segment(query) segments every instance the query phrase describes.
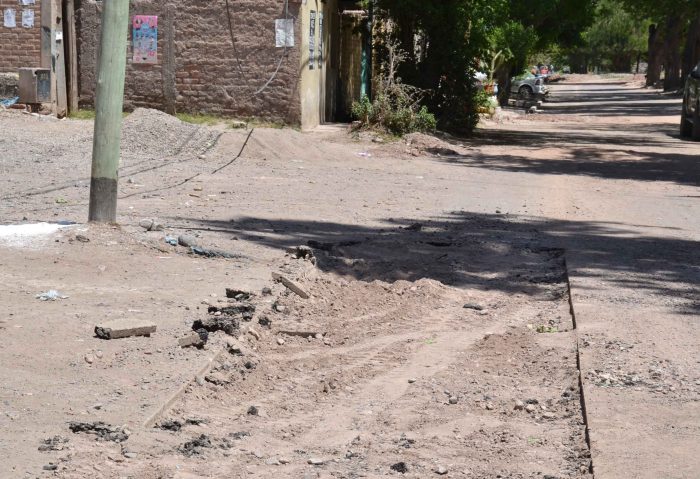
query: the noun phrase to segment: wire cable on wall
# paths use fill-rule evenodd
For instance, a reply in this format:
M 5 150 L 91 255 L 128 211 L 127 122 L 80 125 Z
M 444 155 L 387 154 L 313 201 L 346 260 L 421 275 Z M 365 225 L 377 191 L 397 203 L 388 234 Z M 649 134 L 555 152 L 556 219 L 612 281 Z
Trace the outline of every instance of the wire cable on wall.
M 231 12 L 230 4 L 230 0 L 225 0 L 227 13 L 229 30 L 236 60 L 240 74 L 244 76 L 242 65 L 238 51 L 234 31 L 234 24 Z M 265 83 L 248 98 L 251 98 L 257 96 L 264 92 L 275 79 L 278 75 L 285 58 L 287 57 L 288 49 L 286 41 L 283 50 L 277 63 L 275 71 Z M 285 21 L 289 21 L 289 0 L 285 0 L 284 7 L 285 17 Z

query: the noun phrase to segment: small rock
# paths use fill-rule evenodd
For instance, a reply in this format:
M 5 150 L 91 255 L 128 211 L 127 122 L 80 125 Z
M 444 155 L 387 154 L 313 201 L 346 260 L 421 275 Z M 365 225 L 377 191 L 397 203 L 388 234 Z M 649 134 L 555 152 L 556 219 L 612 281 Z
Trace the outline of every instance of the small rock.
M 319 333 L 318 332 L 315 336 L 315 340 L 316 339 L 320 340 L 323 339 L 323 334 Z
M 467 303 L 462 307 L 465 309 L 470 309 L 478 311 L 481 311 L 485 309 L 482 305 L 475 303 Z
M 271 457 L 271 458 L 266 459 L 265 464 L 268 465 L 280 465 L 280 461 L 276 458 L 275 457 Z
M 408 472 L 408 468 L 405 462 L 399 462 L 394 464 L 389 468 L 394 471 L 404 474 Z
M 193 247 L 198 246 L 198 242 L 196 238 L 194 236 L 188 235 L 180 235 L 177 239 L 178 244 L 185 247 Z
M 279 459 L 279 463 L 285 465 L 283 464 L 287 464 L 291 463 L 291 459 L 290 459 L 286 457 L 280 457 Z
M 534 413 L 536 409 L 534 405 L 530 404 L 529 404 L 525 406 L 525 410 L 529 413 Z
M 99 359 L 103 358 L 103 351 L 99 350 L 95 352 L 95 357 Z
M 487 402 L 485 406 L 485 409 L 490 411 L 494 409 L 494 405 L 492 403 L 488 402 Z
M 318 458 L 311 458 L 309 459 L 308 460 L 308 464 L 316 466 L 324 465 L 325 463 L 326 462 L 322 459 Z
M 134 458 L 138 457 L 138 455 L 137 453 L 128 451 L 123 453 L 123 456 L 130 459 L 134 459 Z
M 43 470 L 49 471 L 53 471 L 57 470 L 58 466 L 55 464 L 49 464 L 43 466 Z
M 280 345 L 280 346 L 285 344 L 285 340 L 282 338 L 278 338 L 277 340 L 277 344 Z
M 410 378 L 409 380 L 408 378 L 408 383 L 411 384 L 415 383 L 416 381 L 416 379 L 414 378 Z
M 438 466 L 436 470 L 435 469 L 436 474 L 441 475 L 445 475 L 448 473 L 448 469 L 446 467 L 442 466 Z
M 257 340 L 260 340 L 261 338 L 260 333 L 259 333 L 254 329 L 251 327 L 247 332 Z
M 452 396 L 450 397 L 449 398 L 449 404 L 453 405 L 457 404 L 459 400 L 457 396 Z
M 545 419 L 551 420 L 556 418 L 556 416 L 554 413 L 550 412 L 546 412 L 544 413 L 543 413 L 542 417 Z
M 95 358 L 92 354 L 89 354 L 85 355 L 84 359 L 88 364 L 92 364 L 95 360 Z
M 522 410 L 526 407 L 525 406 L 524 402 L 520 400 L 516 400 L 514 408 L 516 410 Z
M 76 235 L 75 239 L 80 242 L 85 243 L 91 242 L 90 241 L 90 239 L 83 235 Z
M 259 409 L 255 406 L 250 406 L 247 411 L 247 413 L 248 415 L 257 416 L 259 415 Z
M 203 377 L 199 376 L 196 377 L 196 382 L 199 386 L 203 386 L 205 382 Z

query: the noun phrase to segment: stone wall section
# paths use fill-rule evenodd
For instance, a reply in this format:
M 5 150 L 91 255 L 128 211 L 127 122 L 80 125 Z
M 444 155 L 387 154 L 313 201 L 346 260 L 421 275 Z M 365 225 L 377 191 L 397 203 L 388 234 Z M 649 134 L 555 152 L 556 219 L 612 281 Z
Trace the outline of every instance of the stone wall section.
M 131 15 L 158 15 L 158 63 L 154 65 L 134 64 L 132 60 L 130 24 L 125 95 L 125 108 L 150 107 L 172 112 L 202 113 L 243 118 L 253 117 L 296 125 L 300 123 L 301 111 L 299 91 L 301 34 L 299 14 L 300 0 L 290 0 L 285 11 L 285 0 L 229 0 L 235 47 L 232 42 L 225 0 L 131 0 Z M 81 0 L 77 6 L 78 30 L 80 102 L 83 107 L 92 107 L 94 100 L 99 30 L 102 2 L 94 0 Z M 277 48 L 275 44 L 275 19 L 295 18 L 295 47 Z
M 18 0 L 0 0 L 0 73 L 16 73 L 20 67 L 39 67 L 41 60 L 41 23 L 40 6 L 41 0 L 36 0 L 36 4 L 23 6 Z M 30 28 L 22 27 L 22 13 L 25 9 L 34 11 L 34 26 Z M 15 14 L 16 28 L 8 28 L 4 26 L 4 14 L 6 9 L 13 9 Z

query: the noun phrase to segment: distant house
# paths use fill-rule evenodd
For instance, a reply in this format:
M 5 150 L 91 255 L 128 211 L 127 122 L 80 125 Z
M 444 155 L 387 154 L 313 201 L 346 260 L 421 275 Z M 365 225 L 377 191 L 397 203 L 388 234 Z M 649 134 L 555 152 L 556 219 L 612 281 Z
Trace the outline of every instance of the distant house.
M 368 87 L 368 56 L 366 37 L 361 26 L 367 19 L 354 0 L 131 0 L 130 24 L 128 33 L 125 108 L 152 107 L 171 112 L 203 113 L 242 118 L 254 117 L 309 128 L 325 122 L 347 120 L 351 103 Z M 51 69 L 53 108 L 60 116 L 77 106 L 90 108 L 94 101 L 100 22 L 103 0 L 38 0 L 25 6 L 17 0 L 0 0 L 0 7 L 6 16 L 14 14 L 15 26 L 0 24 L 0 72 L 16 73 L 20 67 L 45 67 Z M 22 16 L 33 19 L 33 26 L 22 26 Z M 42 35 L 42 17 L 46 24 Z
M 345 119 L 352 99 L 359 98 L 359 90 L 347 86 L 359 83 L 357 65 L 362 55 L 361 35 L 354 22 L 344 21 L 343 9 L 357 9 L 354 2 L 335 0 L 201 0 L 176 1 L 133 0 L 131 6 L 125 103 L 127 108 L 142 106 L 159 108 L 169 112 L 203 113 L 237 117 L 253 117 L 311 128 L 323 123 Z M 82 0 L 77 11 L 80 99 L 81 105 L 92 105 L 94 95 L 101 1 Z M 157 24 L 153 20 L 144 35 L 139 29 L 153 16 L 157 16 Z

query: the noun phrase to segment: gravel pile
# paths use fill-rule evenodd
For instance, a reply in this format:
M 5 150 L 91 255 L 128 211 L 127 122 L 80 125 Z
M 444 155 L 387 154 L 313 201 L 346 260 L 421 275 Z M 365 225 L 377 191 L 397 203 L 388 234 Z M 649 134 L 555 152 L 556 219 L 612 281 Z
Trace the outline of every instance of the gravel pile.
M 122 144 L 122 155 L 127 156 L 137 156 L 141 158 L 161 158 L 181 155 L 185 156 L 201 154 L 214 144 L 218 136 L 217 132 L 206 127 L 183 122 L 175 117 L 154 109 L 138 108 L 123 121 Z

